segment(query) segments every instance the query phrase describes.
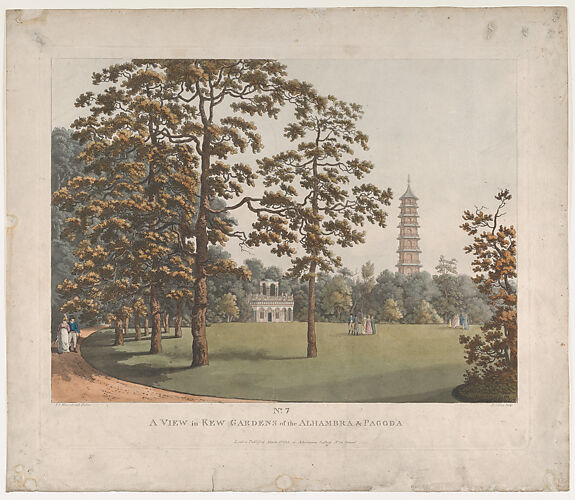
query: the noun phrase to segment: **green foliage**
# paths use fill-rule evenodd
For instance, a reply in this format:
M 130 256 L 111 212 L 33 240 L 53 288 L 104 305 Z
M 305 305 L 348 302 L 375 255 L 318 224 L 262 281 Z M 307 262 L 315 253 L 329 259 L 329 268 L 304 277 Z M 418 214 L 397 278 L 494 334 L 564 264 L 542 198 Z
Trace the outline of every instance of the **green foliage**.
M 474 324 L 484 324 L 490 320 L 493 314 L 494 310 L 490 304 L 487 296 L 481 292 L 473 281 L 472 278 L 466 275 L 460 275 L 458 278 L 458 284 L 462 299 L 462 310 L 468 314 L 469 321 Z
M 440 258 L 438 264 L 435 268 L 439 276 L 452 275 L 457 275 L 457 259 L 453 258 L 448 260 L 444 255 L 440 255 Z
M 421 324 L 439 324 L 443 322 L 441 318 L 430 303 L 424 300 L 420 304 L 417 313 L 416 319 L 416 323 Z
M 217 311 L 229 322 L 233 319 L 237 319 L 240 313 L 239 309 L 237 305 L 237 297 L 231 293 L 227 293 L 222 296 L 219 299 L 216 306 Z
M 262 262 L 258 259 L 252 258 L 254 259 L 248 259 L 244 261 L 244 265 L 248 268 L 251 274 L 252 278 L 250 282 L 246 286 L 246 292 L 255 294 L 259 292 L 259 287 L 262 280 L 266 278 L 265 273 L 265 268 Z
M 424 272 L 416 273 L 407 276 L 386 270 L 377 276 L 376 284 L 370 297 L 370 301 L 378 319 L 383 320 L 385 304 L 388 299 L 393 299 L 398 306 L 403 316 L 402 323 L 416 323 L 421 301 L 427 301 L 433 306 L 440 302 L 441 292 L 438 286 L 437 280 L 431 278 L 429 274 Z M 454 276 L 449 275 L 450 283 L 455 289 L 454 293 L 461 297 L 460 306 L 456 313 L 467 313 L 471 322 L 476 324 L 480 324 L 490 319 L 492 312 L 485 295 L 481 293 L 469 276 L 462 275 Z
M 308 319 L 308 290 L 307 286 L 302 282 L 299 286 L 295 287 L 293 292 L 294 298 L 294 319 L 297 321 L 306 322 Z M 316 310 L 315 314 L 317 319 L 318 319 Z
M 433 276 L 433 280 L 439 293 L 433 299 L 433 306 L 446 323 L 454 314 L 458 314 L 462 311 L 463 305 L 463 299 L 460 285 L 457 274 L 457 263 L 456 259 L 447 259 L 441 254 L 438 265 L 435 268 L 438 274 Z
M 388 298 L 385 302 L 382 309 L 381 313 L 381 317 L 382 321 L 389 323 L 399 322 L 403 317 L 400 309 L 396 301 L 392 298 Z
M 375 312 L 378 318 L 383 319 L 381 315 L 382 307 L 389 298 L 393 299 L 402 310 L 403 302 L 403 288 L 405 281 L 404 276 L 397 273 L 392 272 L 388 270 L 384 270 L 376 277 L 376 284 L 372 294 L 376 310 Z
M 65 299 L 58 290 L 58 285 L 66 279 L 72 278 L 72 271 L 75 260 L 73 253 L 73 247 L 70 242 L 60 237 L 67 215 L 56 206 L 51 206 L 51 213 L 51 332 L 54 337 L 58 325 L 61 321 L 62 313 L 60 309 Z M 68 181 L 81 173 L 83 166 L 77 157 L 81 150 L 81 145 L 71 136 L 71 132 L 63 128 L 55 128 L 51 135 L 51 188 L 53 192 L 66 185 Z M 90 316 L 80 311 L 73 311 L 80 322 L 91 320 Z
M 377 306 L 373 292 L 376 284 L 375 275 L 375 265 L 370 261 L 369 261 L 361 266 L 361 277 L 354 283 L 353 308 L 356 313 L 367 314 L 373 314 Z
M 328 321 L 343 321 L 351 309 L 352 303 L 351 288 L 348 282 L 342 276 L 336 276 L 324 282 L 320 288 L 318 285 L 318 310 L 322 319 Z
M 432 303 L 434 298 L 438 293 L 430 274 L 424 271 L 424 272 L 413 273 L 408 276 L 400 275 L 398 281 L 403 290 L 402 310 L 404 314 L 404 321 L 407 323 L 420 323 L 419 317 L 421 304 L 424 300 L 427 303 Z

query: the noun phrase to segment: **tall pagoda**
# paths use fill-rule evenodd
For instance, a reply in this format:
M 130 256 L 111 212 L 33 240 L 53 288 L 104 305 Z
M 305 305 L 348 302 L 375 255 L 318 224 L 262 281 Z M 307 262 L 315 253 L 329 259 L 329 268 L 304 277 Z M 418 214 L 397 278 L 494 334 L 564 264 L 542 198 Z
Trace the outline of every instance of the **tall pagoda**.
M 418 198 L 412 193 L 410 185 L 410 178 L 408 174 L 408 186 L 406 191 L 400 198 L 400 225 L 399 223 L 400 232 L 398 237 L 399 243 L 399 247 L 397 251 L 399 255 L 398 263 L 396 266 L 401 274 L 408 275 L 419 272 L 421 268 L 420 257 L 421 250 L 419 248 L 418 219 L 419 217 L 417 211 L 418 207 L 417 202 Z

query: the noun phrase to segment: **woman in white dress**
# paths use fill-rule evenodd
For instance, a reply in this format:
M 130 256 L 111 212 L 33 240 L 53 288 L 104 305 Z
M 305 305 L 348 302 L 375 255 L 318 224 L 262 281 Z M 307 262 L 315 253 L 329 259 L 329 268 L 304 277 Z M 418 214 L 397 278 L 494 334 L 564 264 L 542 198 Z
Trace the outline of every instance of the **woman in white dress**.
M 366 335 L 366 323 L 367 319 L 366 316 L 362 315 L 361 320 L 361 333 L 362 335 Z
M 70 327 L 65 317 L 62 322 L 58 327 L 58 353 L 60 354 L 64 352 L 69 352 L 69 337 Z
M 451 320 L 451 328 L 457 328 L 459 325 L 459 315 L 455 313 Z

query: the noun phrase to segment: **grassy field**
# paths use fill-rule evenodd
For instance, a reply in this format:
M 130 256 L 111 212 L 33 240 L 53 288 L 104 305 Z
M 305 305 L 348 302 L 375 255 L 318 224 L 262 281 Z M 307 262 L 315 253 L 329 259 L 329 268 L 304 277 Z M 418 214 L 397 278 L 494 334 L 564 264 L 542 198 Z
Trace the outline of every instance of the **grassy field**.
M 346 324 L 317 323 L 318 358 L 306 359 L 306 323 L 243 323 L 215 324 L 207 329 L 210 365 L 191 370 L 191 332 L 185 328 L 181 339 L 165 335 L 162 341 L 163 353 L 154 355 L 149 354 L 149 338 L 137 341 L 129 334 L 124 346 L 113 346 L 114 333 L 109 328 L 93 334 L 84 341 L 81 351 L 86 360 L 100 371 L 118 378 L 150 386 L 192 394 L 247 399 L 310 402 L 456 402 L 452 395 L 452 389 L 461 383 L 466 366 L 458 337 L 461 332 L 442 325 L 378 325 L 375 336 L 348 336 Z M 480 327 L 471 326 L 471 334 Z

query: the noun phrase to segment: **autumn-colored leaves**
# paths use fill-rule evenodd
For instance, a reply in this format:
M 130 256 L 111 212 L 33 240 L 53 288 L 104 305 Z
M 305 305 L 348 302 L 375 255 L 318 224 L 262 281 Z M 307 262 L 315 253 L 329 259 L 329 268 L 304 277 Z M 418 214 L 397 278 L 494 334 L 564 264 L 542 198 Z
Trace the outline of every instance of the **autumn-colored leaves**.
M 388 205 L 392 193 L 367 183 L 348 189 L 349 178 L 360 179 L 374 168 L 370 162 L 354 157 L 353 145 L 367 150 L 367 135 L 355 128 L 362 113 L 360 105 L 345 103 L 332 96 L 320 97 L 311 84 L 287 79 L 287 67 L 274 60 L 137 60 L 112 66 L 93 75 L 93 85 L 103 88 L 99 93 L 89 91 L 79 97 L 75 105 L 88 111 L 73 122 L 74 137 L 84 145 L 80 156 L 85 165 L 85 176 L 77 177 L 53 194 L 53 203 L 70 214 L 63 233 L 75 242 L 77 263 L 73 278 L 60 287 L 69 299 L 62 310 L 77 310 L 85 306 L 119 324 L 129 314 L 145 315 L 143 297 L 147 297 L 152 323 L 151 352 L 161 352 L 160 297 L 181 301 L 192 299 L 193 367 L 208 364 L 205 317 L 207 305 L 206 277 L 231 273 L 249 278 L 249 272 L 231 260 L 211 262 L 208 257 L 208 245 L 224 245 L 231 238 L 238 238 L 243 244 L 272 246 L 272 252 L 292 257 L 291 275 L 310 281 L 310 297 L 317 267 L 326 272 L 341 263 L 333 251 L 333 245 L 348 246 L 363 242 L 361 227 L 366 220 L 384 227 L 386 214 L 381 207 Z M 298 144 L 295 149 L 258 161 L 256 172 L 249 164 L 232 160 L 237 153 L 259 153 L 263 146 L 257 127 L 248 117 L 273 118 L 289 103 L 295 118 L 285 130 L 285 136 Z M 245 206 L 258 216 L 251 231 L 236 227 L 231 212 Z M 244 195 L 245 190 L 253 187 L 258 173 L 268 190 L 258 198 Z M 313 307 L 309 326 L 313 330 Z
M 493 316 L 482 328 L 484 335 L 471 337 L 464 335 L 460 336 L 460 341 L 465 347 L 467 363 L 473 366 L 466 372 L 466 383 L 474 383 L 481 380 L 494 381 L 515 382 L 517 377 L 517 296 L 515 280 L 517 276 L 516 267 L 516 229 L 512 226 L 503 226 L 499 221 L 504 214 L 502 210 L 512 197 L 508 190 L 502 190 L 495 197 L 499 204 L 494 214 L 486 213 L 483 208 L 464 212 L 463 218 L 466 222 L 460 227 L 473 237 L 473 243 L 465 247 L 465 251 L 474 255 L 473 270 L 476 274 L 473 279 L 481 292 L 487 295 L 494 310 Z

